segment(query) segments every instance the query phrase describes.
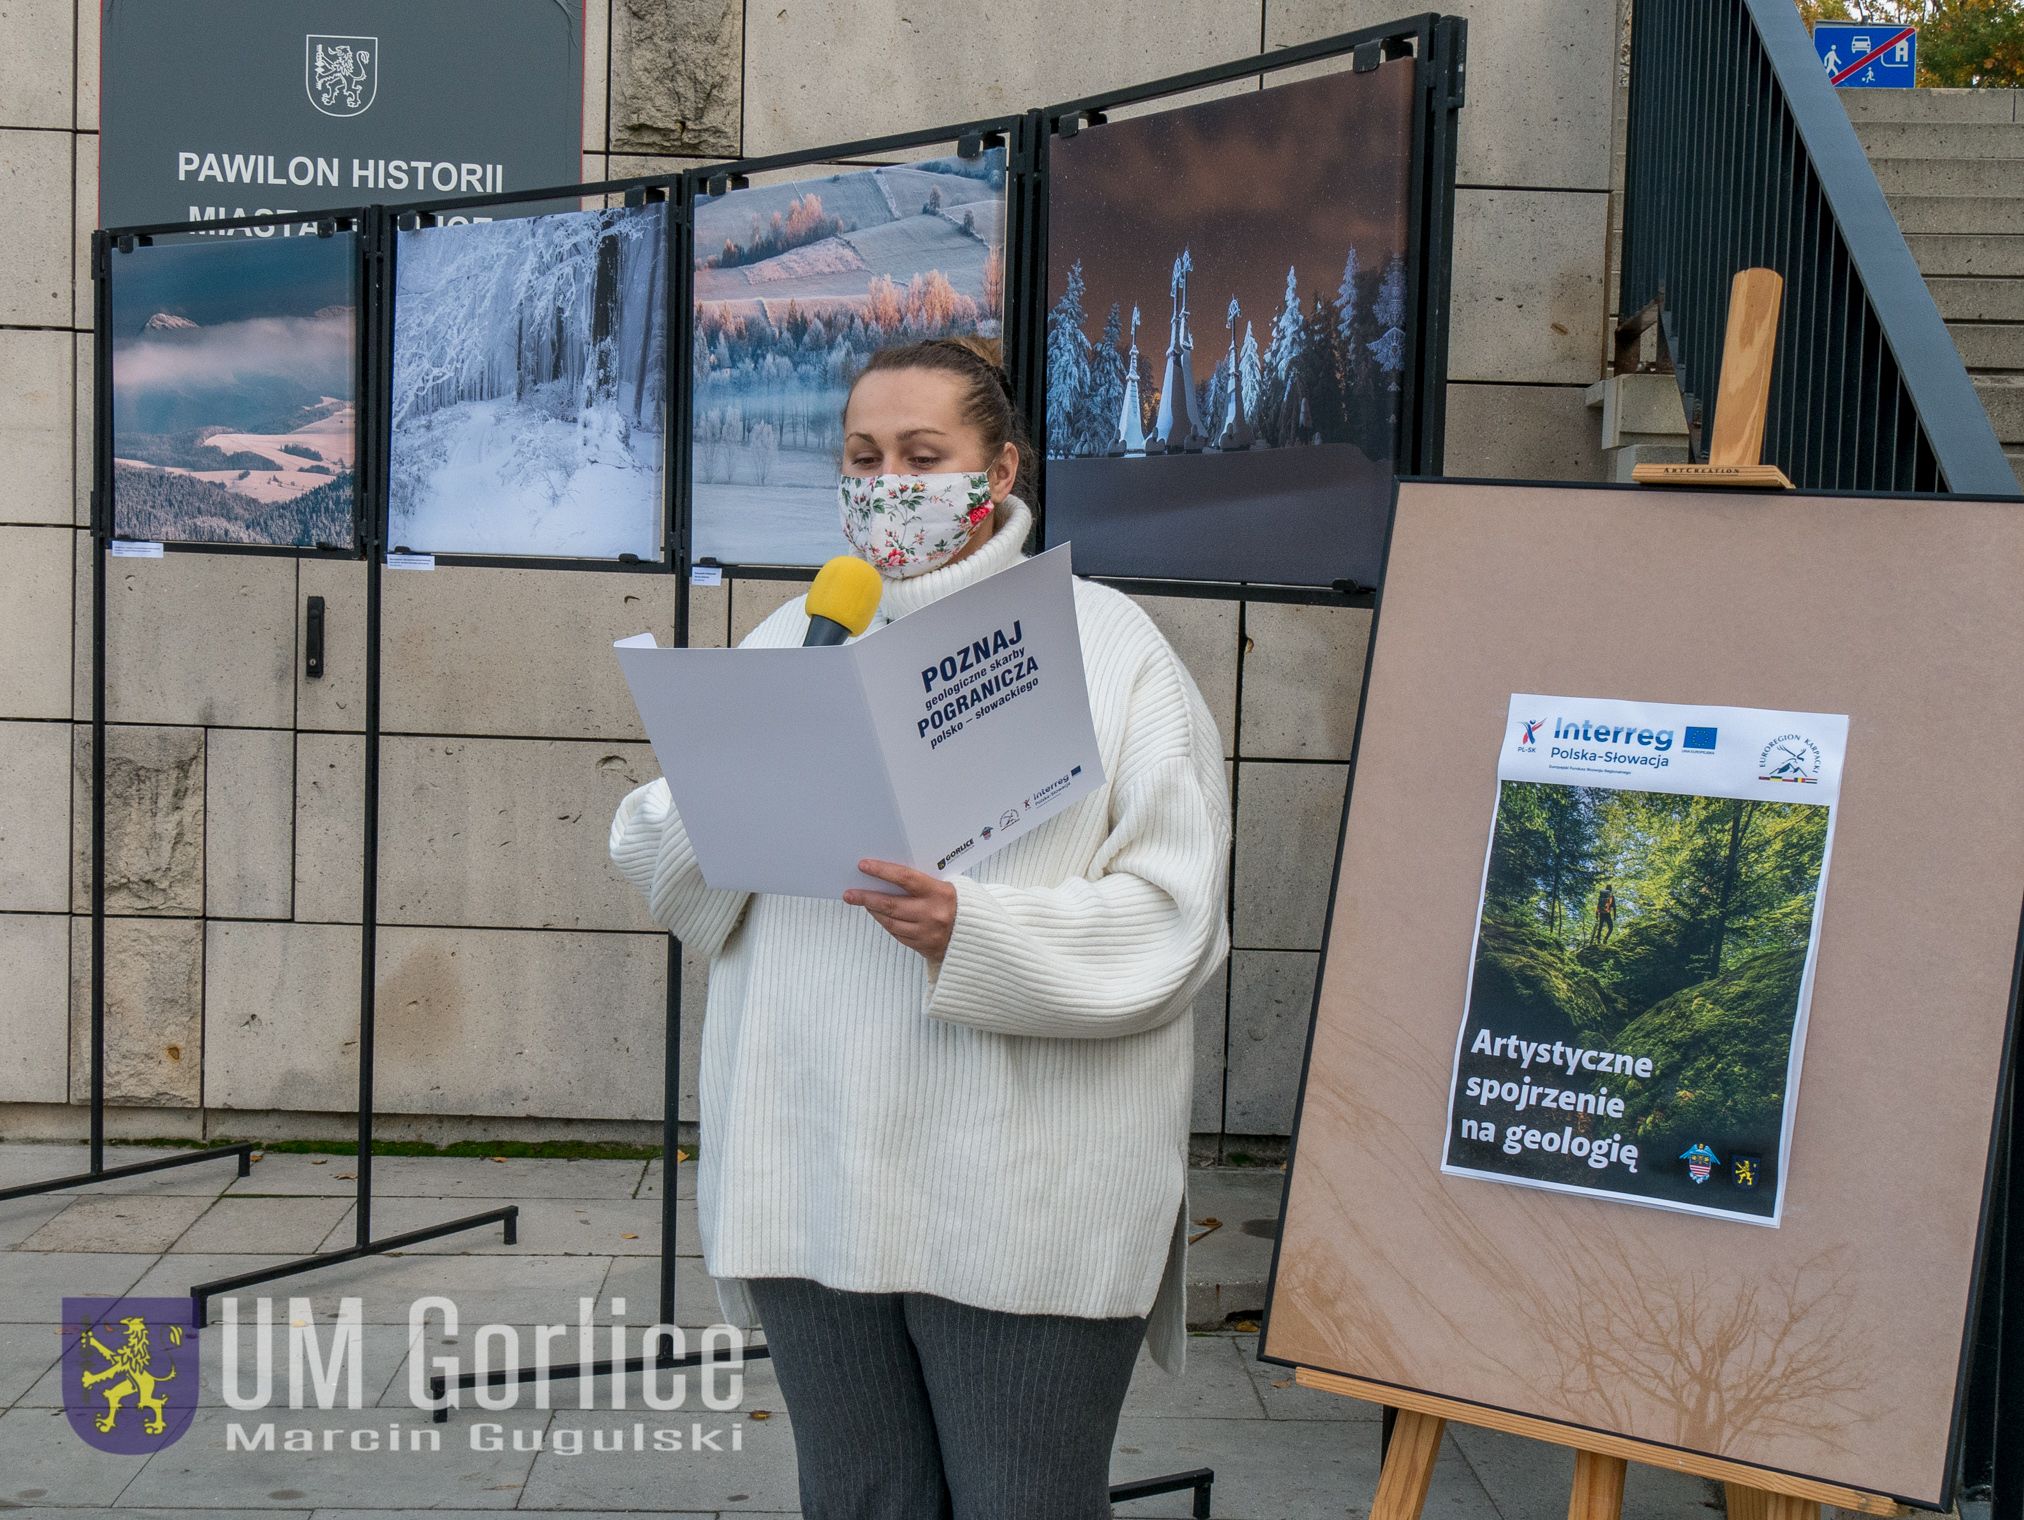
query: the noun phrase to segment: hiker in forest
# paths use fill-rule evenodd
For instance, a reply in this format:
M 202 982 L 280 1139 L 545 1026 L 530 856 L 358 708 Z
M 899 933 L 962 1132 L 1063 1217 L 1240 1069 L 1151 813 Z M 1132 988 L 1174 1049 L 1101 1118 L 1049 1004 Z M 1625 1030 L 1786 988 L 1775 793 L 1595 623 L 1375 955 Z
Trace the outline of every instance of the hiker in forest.
M 1605 883 L 1597 898 L 1595 922 L 1592 929 L 1590 943 L 1606 943 L 1613 934 L 1616 906 L 1612 885 Z

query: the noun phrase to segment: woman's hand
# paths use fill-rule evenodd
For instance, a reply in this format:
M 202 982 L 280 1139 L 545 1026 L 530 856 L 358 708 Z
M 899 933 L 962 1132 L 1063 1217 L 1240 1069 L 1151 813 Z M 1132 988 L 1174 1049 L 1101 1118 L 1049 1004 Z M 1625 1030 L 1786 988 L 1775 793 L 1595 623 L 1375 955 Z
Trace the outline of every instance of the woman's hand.
M 903 890 L 898 894 L 859 888 L 845 890 L 843 901 L 864 907 L 893 937 L 931 961 L 940 960 L 947 948 L 954 925 L 958 897 L 954 884 L 904 865 L 876 859 L 859 860 L 859 871 L 894 883 Z

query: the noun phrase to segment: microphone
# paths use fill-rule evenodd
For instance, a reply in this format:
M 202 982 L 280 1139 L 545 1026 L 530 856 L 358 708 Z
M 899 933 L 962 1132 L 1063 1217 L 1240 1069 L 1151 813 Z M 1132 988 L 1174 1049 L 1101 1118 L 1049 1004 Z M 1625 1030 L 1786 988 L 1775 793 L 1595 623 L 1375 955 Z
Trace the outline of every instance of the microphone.
M 867 629 L 882 597 L 883 578 L 874 566 L 855 554 L 832 557 L 821 567 L 805 597 L 805 605 L 811 621 L 802 647 L 837 645 Z

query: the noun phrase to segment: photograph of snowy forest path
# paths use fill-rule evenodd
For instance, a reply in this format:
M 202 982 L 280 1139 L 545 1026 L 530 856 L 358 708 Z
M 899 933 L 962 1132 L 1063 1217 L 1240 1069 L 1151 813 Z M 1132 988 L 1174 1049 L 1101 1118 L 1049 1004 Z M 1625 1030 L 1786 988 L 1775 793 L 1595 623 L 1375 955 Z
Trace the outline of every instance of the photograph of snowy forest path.
M 1732 1213 L 1769 1216 L 1773 1209 L 1790 1071 L 1796 1075 L 1794 1035 L 1827 852 L 1829 807 L 1506 780 L 1501 782 L 1458 1078 L 1530 1079 L 1622 1099 L 1621 1117 L 1457 1104 L 1455 1119 L 1493 1119 L 1500 1140 L 1509 1122 L 1637 1145 L 1637 1175 L 1531 1149 L 1514 1158 L 1496 1144 L 1450 1136 L 1450 1162 L 1480 1171 L 1522 1175 Z M 1551 1072 L 1471 1050 L 1480 1032 L 1651 1058 L 1651 1078 Z M 1694 1176 L 1697 1145 L 1713 1155 L 1700 1181 Z M 1736 1173 L 1737 1158 L 1753 1163 L 1746 1178 Z
M 140 245 L 111 255 L 110 299 L 114 534 L 125 538 L 347 549 L 354 544 L 354 473 L 356 465 L 356 243 L 353 235 L 283 236 L 210 236 Z
M 1072 539 L 1080 573 L 1320 584 L 1348 575 L 1374 585 L 1408 361 L 1408 186 L 1412 145 L 1413 63 L 1401 58 L 1365 74 L 1347 71 L 1085 129 L 1050 145 L 1045 430 L 1048 542 Z
M 403 230 L 396 248 L 388 546 L 424 553 L 609 558 L 628 552 L 650 562 L 662 559 L 666 409 L 668 226 L 665 203 Z
M 894 344 L 950 334 L 1001 335 L 1004 309 L 1005 150 L 999 146 L 969 160 L 953 157 L 740 189 L 698 200 L 695 209 L 692 554 L 725 564 L 816 565 L 845 550 L 837 499 L 842 440 L 841 414 L 848 385 L 871 352 Z

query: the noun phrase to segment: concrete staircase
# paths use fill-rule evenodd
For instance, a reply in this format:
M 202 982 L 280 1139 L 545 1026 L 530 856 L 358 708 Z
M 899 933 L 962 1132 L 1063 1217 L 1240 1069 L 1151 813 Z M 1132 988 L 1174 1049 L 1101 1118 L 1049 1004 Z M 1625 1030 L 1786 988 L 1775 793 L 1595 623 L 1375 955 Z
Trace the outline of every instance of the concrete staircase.
M 1913 91 L 1843 91 L 1842 97 L 1880 182 L 2019 479 L 2024 485 L 2024 90 L 1921 90 Z

